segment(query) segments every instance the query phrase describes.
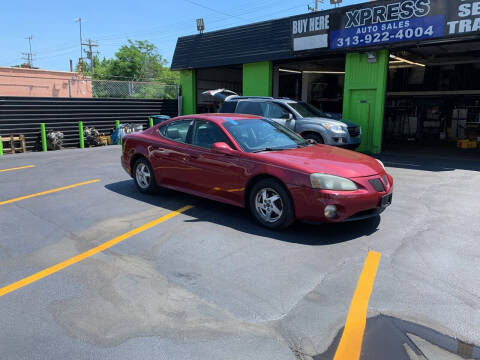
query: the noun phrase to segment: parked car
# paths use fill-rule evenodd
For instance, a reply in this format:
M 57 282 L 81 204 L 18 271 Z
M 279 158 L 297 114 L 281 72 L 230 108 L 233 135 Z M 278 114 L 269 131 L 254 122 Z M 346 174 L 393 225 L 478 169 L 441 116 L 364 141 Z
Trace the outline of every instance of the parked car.
M 264 226 L 276 229 L 285 228 L 296 219 L 317 222 L 337 222 L 363 219 L 380 214 L 392 202 L 393 180 L 380 161 L 368 156 L 340 148 L 310 143 L 288 128 L 268 119 L 250 115 L 228 114 L 204 114 L 173 118 L 142 132 L 124 136 L 121 163 L 126 172 L 132 176 L 140 192 L 150 193 L 160 186 L 250 209 L 255 218 Z
M 257 115 L 269 118 L 283 125 L 300 134 L 305 138 L 314 140 L 318 143 L 342 147 L 352 149 L 356 149 L 361 143 L 361 127 L 353 122 L 342 119 L 340 114 L 323 112 L 311 105 L 305 102 L 282 98 L 250 96 L 239 96 L 235 93 L 229 90 L 223 89 L 205 91 L 203 94 L 213 96 L 223 103 L 219 111 L 221 113 L 237 113 Z
M 170 116 L 166 115 L 151 115 L 150 114 L 149 119 L 152 119 L 154 125 L 156 125 L 167 120 L 171 118 Z

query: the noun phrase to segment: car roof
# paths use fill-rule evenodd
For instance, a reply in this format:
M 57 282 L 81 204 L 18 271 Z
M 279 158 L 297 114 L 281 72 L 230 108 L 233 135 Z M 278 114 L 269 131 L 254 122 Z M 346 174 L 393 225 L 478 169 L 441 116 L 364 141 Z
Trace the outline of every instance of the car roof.
M 235 96 L 235 97 L 230 98 L 225 102 L 236 101 L 242 101 L 246 100 L 254 102 L 264 102 L 266 101 L 284 103 L 294 103 L 298 101 L 288 98 L 283 98 L 263 97 L 250 97 L 246 96 L 246 97 L 239 96 Z
M 259 119 L 263 119 L 263 117 L 254 115 L 239 114 L 233 113 L 207 113 L 205 114 L 198 114 L 186 115 L 169 119 L 171 120 L 193 119 L 207 120 L 211 121 L 217 124 L 220 124 L 226 121 L 231 120 L 238 120 Z

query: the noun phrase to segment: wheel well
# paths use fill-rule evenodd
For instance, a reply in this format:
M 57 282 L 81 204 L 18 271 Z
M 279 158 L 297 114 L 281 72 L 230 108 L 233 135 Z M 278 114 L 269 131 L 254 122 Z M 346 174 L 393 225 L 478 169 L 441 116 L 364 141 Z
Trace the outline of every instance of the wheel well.
M 250 193 L 253 186 L 258 182 L 265 179 L 273 179 L 281 183 L 286 190 L 289 195 L 293 205 L 293 200 L 289 190 L 287 186 L 278 178 L 272 175 L 266 174 L 259 174 L 250 179 L 247 184 L 245 190 L 245 195 L 244 199 L 245 203 L 245 206 L 248 210 L 249 206 L 249 203 Z
M 312 134 L 318 136 L 324 141 L 324 139 L 322 135 L 320 133 L 312 131 L 306 131 L 302 133 L 301 132 L 302 137 L 305 137 L 305 135 Z
M 136 161 L 141 158 L 145 158 L 148 162 L 148 159 L 143 155 L 138 153 L 134 155 L 133 155 L 130 161 L 130 170 L 132 178 L 133 176 L 133 171 L 134 171 L 133 167 Z

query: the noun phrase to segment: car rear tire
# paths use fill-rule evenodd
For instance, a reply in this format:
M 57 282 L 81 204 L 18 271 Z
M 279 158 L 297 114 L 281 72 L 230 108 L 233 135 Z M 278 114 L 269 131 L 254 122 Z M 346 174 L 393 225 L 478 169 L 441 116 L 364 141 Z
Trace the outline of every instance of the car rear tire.
M 251 213 L 260 224 L 271 229 L 284 229 L 293 223 L 295 219 L 293 202 L 292 201 L 290 195 L 283 185 L 278 181 L 274 179 L 263 179 L 256 183 L 252 188 L 249 195 L 249 204 Z
M 140 192 L 144 193 L 148 193 L 150 194 L 156 192 L 158 188 L 156 184 L 154 173 L 152 168 L 148 160 L 144 158 L 139 158 L 135 163 L 133 169 L 133 178 L 137 188 Z
M 314 133 L 307 133 L 301 136 L 305 139 L 309 140 L 308 139 L 316 141 L 319 144 L 324 144 L 324 140 L 323 140 L 322 136 Z

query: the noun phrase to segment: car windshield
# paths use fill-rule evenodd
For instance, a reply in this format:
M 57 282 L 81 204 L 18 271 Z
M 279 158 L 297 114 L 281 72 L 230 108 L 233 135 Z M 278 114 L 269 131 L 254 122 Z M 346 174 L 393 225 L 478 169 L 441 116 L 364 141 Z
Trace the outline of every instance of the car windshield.
M 305 102 L 289 102 L 288 105 L 292 107 L 294 109 L 303 117 L 323 117 L 328 118 L 328 116 L 324 113 L 312 105 L 309 104 Z
M 223 125 L 226 130 L 231 134 L 244 151 L 249 152 L 253 152 L 270 151 L 292 149 L 309 145 L 309 143 L 294 132 L 283 126 L 267 119 L 250 119 L 237 121 L 231 120 L 227 120 Z

